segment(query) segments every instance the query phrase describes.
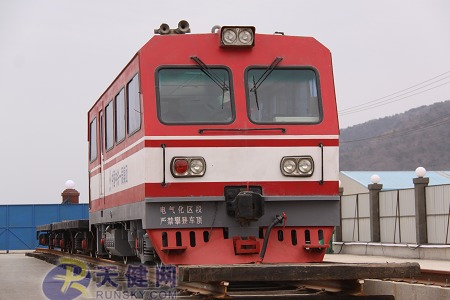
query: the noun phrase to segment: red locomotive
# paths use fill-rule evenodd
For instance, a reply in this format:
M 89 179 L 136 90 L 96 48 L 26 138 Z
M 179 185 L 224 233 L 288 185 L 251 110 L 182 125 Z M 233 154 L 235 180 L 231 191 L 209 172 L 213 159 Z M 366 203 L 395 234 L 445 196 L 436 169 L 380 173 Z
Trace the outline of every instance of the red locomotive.
M 339 224 L 338 165 L 339 131 L 330 51 L 313 38 L 290 36 L 282 34 L 256 34 L 254 26 L 215 26 L 210 34 L 190 34 L 189 24 L 182 20 L 176 29 L 171 29 L 165 24 L 155 31 L 156 35 L 141 48 L 88 112 L 90 208 L 89 223 L 84 229 L 67 233 L 47 230 L 50 242 L 58 235 L 66 250 L 123 257 L 137 256 L 144 262 L 157 259 L 166 264 L 206 264 L 321 262 L 335 226 Z

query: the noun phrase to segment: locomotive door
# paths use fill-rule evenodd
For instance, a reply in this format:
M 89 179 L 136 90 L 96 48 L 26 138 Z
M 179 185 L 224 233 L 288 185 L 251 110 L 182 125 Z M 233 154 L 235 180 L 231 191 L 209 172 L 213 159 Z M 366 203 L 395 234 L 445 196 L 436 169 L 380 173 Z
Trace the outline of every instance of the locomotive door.
M 101 202 L 101 207 L 104 208 L 105 206 L 105 182 L 104 161 L 104 132 L 103 111 L 99 111 L 100 127 L 100 150 L 101 148 L 100 155 L 100 186 L 99 184 L 100 191 L 99 191 Z

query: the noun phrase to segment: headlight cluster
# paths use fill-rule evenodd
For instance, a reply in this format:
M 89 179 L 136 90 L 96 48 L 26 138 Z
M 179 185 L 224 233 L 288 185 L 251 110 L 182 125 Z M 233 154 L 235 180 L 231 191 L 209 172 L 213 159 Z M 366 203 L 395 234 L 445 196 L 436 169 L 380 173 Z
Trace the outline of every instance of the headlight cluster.
M 221 47 L 250 47 L 254 46 L 255 27 L 230 26 L 223 26 L 221 29 Z
M 174 177 L 199 177 L 203 176 L 206 170 L 206 163 L 203 157 L 174 157 L 171 162 L 171 172 Z
M 311 176 L 314 171 L 314 164 L 313 160 L 311 156 L 290 156 L 288 157 L 283 157 L 281 161 L 281 166 L 280 166 L 282 174 L 286 176 L 303 177 Z

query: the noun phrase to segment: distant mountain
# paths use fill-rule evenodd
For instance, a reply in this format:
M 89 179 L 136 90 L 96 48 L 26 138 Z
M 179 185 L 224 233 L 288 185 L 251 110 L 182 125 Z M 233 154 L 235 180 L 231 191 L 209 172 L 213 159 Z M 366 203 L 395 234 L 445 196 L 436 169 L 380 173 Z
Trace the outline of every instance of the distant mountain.
M 365 123 L 342 129 L 340 137 L 340 170 L 345 171 L 398 171 L 415 170 L 419 165 L 429 170 L 450 170 L 450 100 L 412 109 L 404 113 L 369 121 Z

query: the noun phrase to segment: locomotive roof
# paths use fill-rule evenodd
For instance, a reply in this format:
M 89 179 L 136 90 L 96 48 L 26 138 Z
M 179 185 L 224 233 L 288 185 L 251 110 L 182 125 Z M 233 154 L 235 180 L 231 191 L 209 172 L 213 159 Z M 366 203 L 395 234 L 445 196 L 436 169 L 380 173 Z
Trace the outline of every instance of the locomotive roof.
M 197 37 L 202 36 L 216 36 L 218 33 L 200 33 L 192 34 L 184 34 L 158 35 L 156 34 L 149 39 L 136 53 L 122 69 L 117 75 L 111 82 L 101 95 L 97 98 L 96 102 L 93 104 L 89 110 L 89 112 L 95 107 L 100 100 L 116 81 L 124 72 L 127 68 L 139 55 L 141 51 L 151 44 L 154 39 L 165 37 L 171 37 L 176 36 L 180 37 L 197 36 Z M 280 38 L 300 38 L 304 40 L 308 40 L 313 43 L 316 43 L 328 51 L 329 51 L 325 46 L 312 37 L 302 36 L 294 36 L 281 34 L 277 33 L 275 34 L 271 34 L 255 33 L 255 41 L 256 37 L 269 36 L 277 36 Z

